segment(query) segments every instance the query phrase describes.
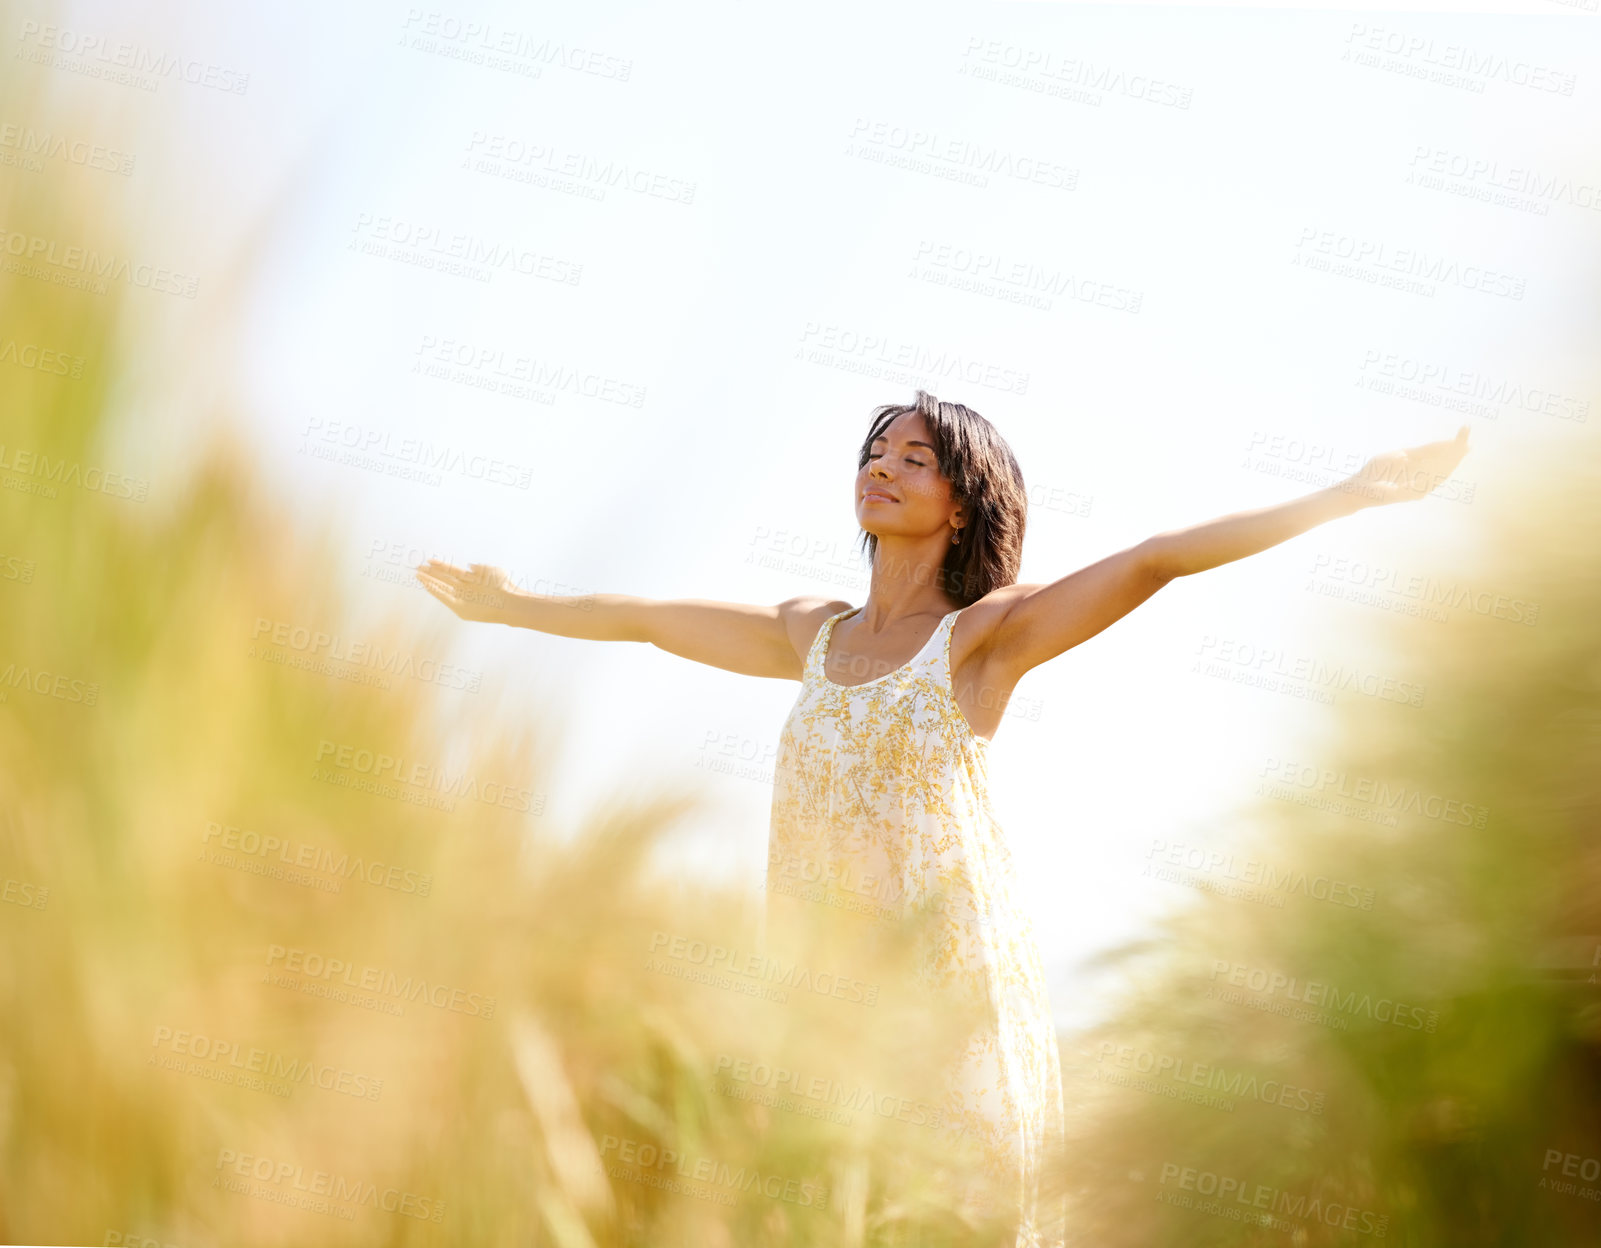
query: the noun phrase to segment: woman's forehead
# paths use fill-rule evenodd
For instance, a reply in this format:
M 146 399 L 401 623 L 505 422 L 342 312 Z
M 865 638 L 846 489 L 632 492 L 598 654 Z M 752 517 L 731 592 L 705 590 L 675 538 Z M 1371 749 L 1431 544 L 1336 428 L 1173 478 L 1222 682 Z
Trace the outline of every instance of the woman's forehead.
M 895 417 L 882 429 L 877 437 L 883 437 L 887 440 L 922 440 L 924 444 L 932 446 L 931 435 L 926 420 L 921 412 L 914 410 Z

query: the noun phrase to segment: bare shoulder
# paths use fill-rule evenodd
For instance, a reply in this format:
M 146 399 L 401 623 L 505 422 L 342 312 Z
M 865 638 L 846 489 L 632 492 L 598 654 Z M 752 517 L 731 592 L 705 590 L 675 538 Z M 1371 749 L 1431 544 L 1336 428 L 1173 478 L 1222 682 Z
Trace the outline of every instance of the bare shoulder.
M 815 595 L 803 595 L 786 600 L 779 604 L 779 614 L 796 655 L 798 670 L 804 667 L 805 660 L 822 625 L 831 616 L 850 609 L 854 604 L 844 600 Z
M 993 590 L 961 611 L 951 632 L 951 663 L 953 671 L 964 667 L 975 661 L 986 664 L 992 656 L 991 649 L 998 627 L 1016 602 L 1042 587 L 1036 584 L 1014 584 Z

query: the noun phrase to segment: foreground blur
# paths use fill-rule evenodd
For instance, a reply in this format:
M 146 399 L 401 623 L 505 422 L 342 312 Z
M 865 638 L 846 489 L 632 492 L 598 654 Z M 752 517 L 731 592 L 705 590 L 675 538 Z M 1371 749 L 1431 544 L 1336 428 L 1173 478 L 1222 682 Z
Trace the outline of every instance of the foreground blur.
M 571 837 L 537 817 L 560 727 L 523 707 L 443 719 L 426 680 L 363 683 L 361 659 L 306 669 L 298 628 L 340 630 L 345 609 L 332 541 L 300 545 L 244 456 L 221 438 L 180 487 L 160 496 L 118 469 L 111 415 L 118 381 L 139 358 L 135 293 L 90 294 L 14 266 L 0 275 L 0 486 L 0 1240 L 164 1244 L 950 1245 L 1006 1242 L 964 1186 L 962 1152 L 931 1100 L 932 1060 L 961 1021 L 929 1014 L 904 992 L 903 946 L 820 942 L 774 965 L 748 897 L 650 871 L 653 848 L 694 810 L 689 798 L 602 807 Z M 1152 864 L 1197 886 L 1163 941 L 1124 954 L 1124 1002 L 1095 1034 L 1063 1038 L 1071 1157 L 1053 1179 L 1072 1196 L 1070 1244 L 1592 1244 L 1601 1228 L 1601 913 L 1596 799 L 1601 780 L 1601 463 L 1569 459 L 1530 498 L 1487 515 L 1482 583 L 1539 611 L 1525 626 L 1469 610 L 1435 633 L 1395 625 L 1397 652 L 1430 697 L 1403 720 L 1375 700 L 1341 710 L 1327 755 L 1265 776 L 1253 848 L 1226 862 L 1153 846 Z M 101 206 L 8 178 L 8 227 L 112 245 L 118 227 Z M 453 633 L 399 622 L 362 633 L 363 654 L 439 657 Z M 444 765 L 463 739 L 471 761 Z

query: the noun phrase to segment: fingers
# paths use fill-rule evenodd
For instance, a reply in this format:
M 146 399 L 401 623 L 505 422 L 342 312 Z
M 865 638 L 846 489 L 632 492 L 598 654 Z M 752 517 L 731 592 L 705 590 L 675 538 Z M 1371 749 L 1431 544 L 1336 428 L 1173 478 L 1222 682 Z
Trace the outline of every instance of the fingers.
M 434 596 L 454 609 L 459 599 L 460 594 L 458 586 L 447 581 L 419 572 L 417 580 Z
M 499 567 L 473 562 L 465 569 L 439 559 L 427 558 L 415 570 L 420 574 L 426 574 L 444 582 L 454 582 L 462 586 L 493 583 L 501 579 L 504 575 Z
M 434 577 L 419 571 L 417 577 L 420 583 L 431 593 L 442 600 L 448 603 L 453 593 L 453 588 Z
M 446 576 L 466 579 L 467 571 L 445 561 L 433 558 L 427 558 L 416 569 L 437 577 Z
M 471 564 L 466 569 L 435 559 L 427 559 L 416 570 L 419 576 L 429 575 L 439 582 L 463 588 L 488 583 L 495 579 L 498 570 L 483 564 Z

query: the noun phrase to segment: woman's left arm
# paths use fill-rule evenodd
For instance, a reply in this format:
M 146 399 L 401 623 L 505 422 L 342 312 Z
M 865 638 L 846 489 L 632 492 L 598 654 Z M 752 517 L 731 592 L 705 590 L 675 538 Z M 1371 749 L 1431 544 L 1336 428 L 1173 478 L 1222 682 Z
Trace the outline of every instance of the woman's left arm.
M 1047 585 L 1010 585 L 991 594 L 999 613 L 984 647 L 999 676 L 1013 683 L 1026 672 L 1090 638 L 1142 603 L 1175 577 L 1194 574 L 1266 550 L 1325 522 L 1371 506 L 1421 499 L 1448 478 L 1467 450 L 1468 427 L 1463 425 L 1454 438 L 1378 455 L 1344 481 L 1286 503 L 1232 514 L 1189 527 L 1162 532 Z
M 1421 499 L 1446 480 L 1467 451 L 1468 426 L 1463 425 L 1453 439 L 1434 442 L 1373 457 L 1359 471 L 1343 481 L 1287 503 L 1233 514 L 1189 528 L 1161 533 L 1147 540 L 1157 573 L 1165 579 L 1200 572 L 1262 551 L 1330 520 L 1370 506 Z

